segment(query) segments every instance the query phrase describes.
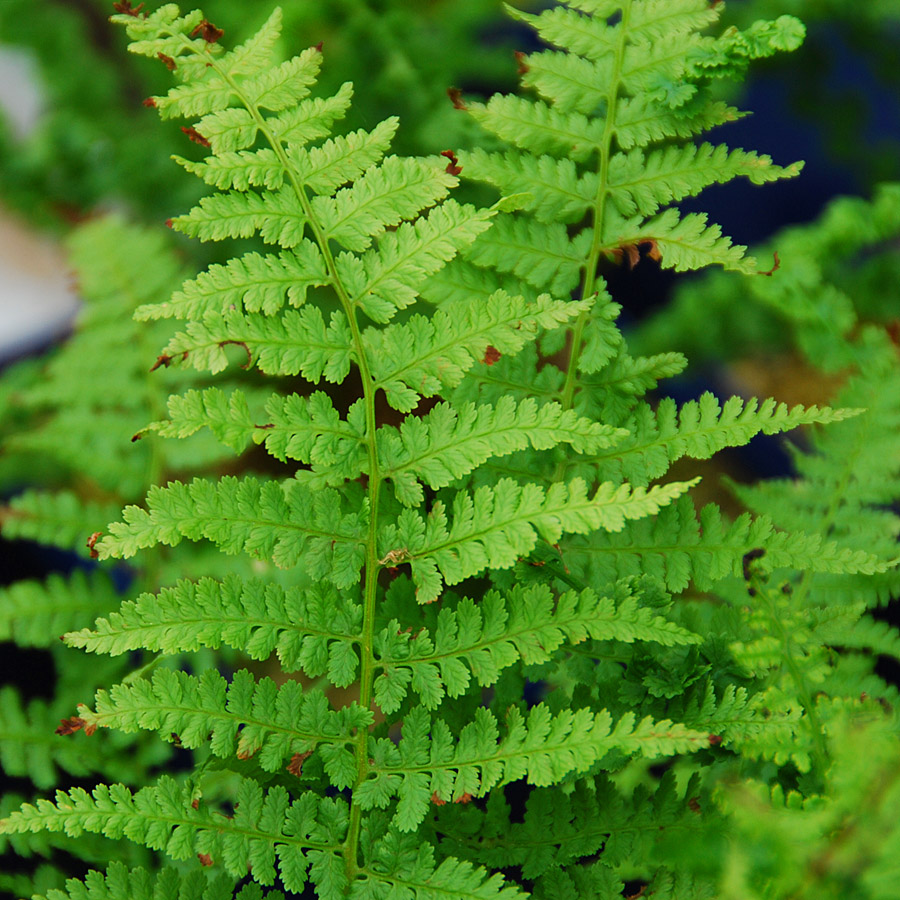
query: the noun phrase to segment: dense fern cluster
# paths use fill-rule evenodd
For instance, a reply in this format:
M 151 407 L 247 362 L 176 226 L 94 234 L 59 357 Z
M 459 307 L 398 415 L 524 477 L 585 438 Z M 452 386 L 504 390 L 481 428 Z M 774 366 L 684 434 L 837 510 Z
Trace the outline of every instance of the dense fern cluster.
M 175 159 L 214 190 L 169 225 L 204 242 L 257 238 L 257 247 L 192 277 L 173 293 L 151 282 L 137 300 L 138 334 L 170 334 L 148 380 L 244 371 L 242 387 L 187 383 L 131 428 L 152 458 L 147 496 L 88 542 L 99 560 L 133 558 L 140 588 L 118 604 L 108 590 L 92 627 L 73 622 L 64 643 L 115 660 L 143 651 L 146 664 L 124 676 L 121 667 L 62 726 L 87 754 L 108 729 L 128 740 L 147 731 L 194 753 L 192 770 L 139 779 L 100 767 L 108 781 L 23 805 L 0 822 L 0 833 L 33 850 L 47 833 L 125 839 L 177 862 L 169 868 L 148 854 L 145 869 L 112 865 L 45 897 L 279 897 L 311 890 L 325 900 L 621 897 L 629 880 L 654 897 L 767 897 L 767 871 L 753 869 L 769 838 L 751 815 L 784 829 L 802 806 L 826 812 L 804 819 L 812 849 L 803 863 L 830 892 L 833 830 L 856 827 L 840 790 L 854 752 L 853 723 L 865 722 L 887 776 L 896 753 L 891 690 L 874 674 L 871 653 L 897 654 L 896 635 L 865 612 L 896 593 L 896 443 L 896 348 L 879 328 L 833 335 L 859 369 L 834 408 L 732 398 L 653 402 L 647 393 L 687 364 L 681 353 L 630 354 L 602 273 L 610 265 L 658 264 L 680 271 L 714 265 L 777 283 L 703 215 L 670 206 L 712 184 L 743 176 L 757 185 L 799 173 L 754 152 L 694 141 L 694 137 L 741 114 L 713 94 L 716 79 L 740 77 L 750 61 L 799 46 L 804 28 L 791 16 L 709 36 L 721 10 L 703 0 L 570 0 L 536 15 L 517 12 L 550 47 L 517 57 L 527 93 L 476 102 L 454 91 L 453 104 L 487 131 L 483 146 L 425 157 L 389 155 L 397 119 L 335 135 L 352 99 L 352 85 L 314 96 L 323 47 L 278 61 L 279 9 L 249 41 L 226 51 L 221 30 L 201 13 L 115 4 L 135 53 L 161 60 L 180 83 L 146 102 L 165 118 L 189 118 L 184 134 L 210 151 L 203 160 Z M 826 426 L 798 456 L 799 480 L 737 490 L 749 511 L 729 522 L 717 505 L 694 502 L 695 460 L 803 425 Z M 253 472 L 177 478 L 187 459 L 164 448 L 212 438 L 237 455 L 258 444 Z M 487 209 L 451 198 L 462 176 L 495 186 L 501 197 Z M 868 897 L 884 897 L 890 847 L 877 851 Z M 39 501 L 24 499 L 6 515 L 37 522 Z M 660 780 L 648 775 L 651 761 L 669 769 Z M 95 594 L 80 575 L 68 586 Z M 718 849 L 704 866 L 703 841 Z

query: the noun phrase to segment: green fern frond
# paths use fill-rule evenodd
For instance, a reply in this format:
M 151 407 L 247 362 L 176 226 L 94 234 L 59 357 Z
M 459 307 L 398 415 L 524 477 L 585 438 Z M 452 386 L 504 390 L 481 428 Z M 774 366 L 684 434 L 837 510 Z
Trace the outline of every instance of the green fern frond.
M 532 790 L 526 799 L 524 821 L 511 823 L 508 808 L 500 792 L 492 792 L 484 812 L 468 805 L 465 819 L 457 815 L 454 821 L 440 809 L 434 826 L 445 831 L 449 847 L 454 854 L 494 868 L 521 866 L 525 878 L 539 878 L 595 854 L 602 848 L 604 862 L 615 869 L 632 859 L 645 858 L 658 833 L 676 836 L 688 835 L 697 829 L 697 813 L 689 807 L 689 800 L 700 793 L 699 779 L 693 778 L 679 790 L 672 774 L 666 773 L 652 791 L 643 785 L 630 796 L 623 795 L 605 775 L 576 781 L 576 790 L 566 793 L 544 788 Z
M 159 900 L 164 897 L 177 898 L 181 900 L 264 900 L 261 888 L 255 884 L 248 884 L 236 890 L 232 879 L 223 874 L 210 877 L 199 871 L 181 873 L 169 866 L 153 873 L 143 868 L 130 869 L 121 862 L 113 860 L 105 871 L 89 870 L 83 879 L 70 878 L 66 880 L 64 889 L 52 889 L 43 894 L 35 894 L 35 900 Z M 265 894 L 266 900 L 285 900 L 281 891 L 270 891 Z
M 641 404 L 632 416 L 621 423 L 631 433 L 611 450 L 596 455 L 598 477 L 624 480 L 637 484 L 645 484 L 664 474 L 674 462 L 685 455 L 698 460 L 708 458 L 727 446 L 743 446 L 758 434 L 775 434 L 809 424 L 839 422 L 860 414 L 860 409 L 838 409 L 795 406 L 791 408 L 770 398 L 761 402 L 755 398 L 746 401 L 739 397 L 730 397 L 721 405 L 713 393 L 705 392 L 699 399 L 685 402 L 679 408 L 671 398 L 663 398 L 654 411 L 648 404 Z
M 486 302 L 480 297 L 471 297 L 447 310 L 439 309 L 429 318 L 416 314 L 405 322 L 382 329 L 368 329 L 363 335 L 365 350 L 370 358 L 375 385 L 384 391 L 390 404 L 401 412 L 409 412 L 418 402 L 419 398 L 435 396 L 444 388 L 454 388 L 469 369 L 484 359 L 489 346 L 498 354 L 516 353 L 528 342 L 536 339 L 540 328 L 555 328 L 578 315 L 590 306 L 589 302 L 562 302 L 543 293 L 531 304 L 521 296 L 512 297 L 501 290 L 492 293 Z
M 528 896 L 512 883 L 507 883 L 499 872 L 491 875 L 482 867 L 450 857 L 445 857 L 437 865 L 433 847 L 416 839 L 414 835 L 405 834 L 385 827 L 387 823 L 379 822 L 381 830 L 374 824 L 364 834 L 366 845 L 366 867 L 361 871 L 366 880 L 356 882 L 359 900 L 372 900 L 393 894 L 412 897 L 416 900 L 515 900 L 523 900 Z
M 453 606 L 442 605 L 432 631 L 426 627 L 414 635 L 400 630 L 399 622 L 393 620 L 375 636 L 376 668 L 382 671 L 374 681 L 374 697 L 385 713 L 396 712 L 410 689 L 416 692 L 426 709 L 435 709 L 446 696 L 459 697 L 469 689 L 472 677 L 482 688 L 497 683 L 501 670 L 521 660 L 526 664 L 546 662 L 563 643 L 577 644 L 587 639 L 629 641 L 641 640 L 658 641 L 665 644 L 689 644 L 700 640 L 697 636 L 627 599 L 618 603 L 610 597 L 598 597 L 592 590 L 570 591 L 555 599 L 548 587 L 541 585 L 513 589 L 506 597 L 495 591 L 488 591 L 477 604 L 465 597 Z
M 546 491 L 534 484 L 520 485 L 510 479 L 501 479 L 494 487 L 482 486 L 473 493 L 458 491 L 452 501 L 452 520 L 448 520 L 445 503 L 439 500 L 434 503 L 426 520 L 413 510 L 404 510 L 396 525 L 385 526 L 379 541 L 382 564 L 398 565 L 410 561 L 420 603 L 430 602 L 437 598 L 443 581 L 454 584 L 487 568 L 506 569 L 534 547 L 539 536 L 550 544 L 558 543 L 563 533 L 583 534 L 601 529 L 619 532 L 628 520 L 653 515 L 693 486 L 696 482 L 673 483 L 648 489 L 603 482 L 590 497 L 586 483 L 579 478 L 567 483 L 555 483 Z
M 171 859 L 184 860 L 200 854 L 222 864 L 226 872 L 235 877 L 244 877 L 250 867 L 254 880 L 267 886 L 275 882 L 276 868 L 287 890 L 301 892 L 308 878 L 316 882 L 322 869 L 333 871 L 329 860 L 339 852 L 347 824 L 347 809 L 342 801 L 320 798 L 309 792 L 292 801 L 284 787 L 277 786 L 265 791 L 251 779 L 242 779 L 237 790 L 234 815 L 231 819 L 198 803 L 195 809 L 190 789 L 180 786 L 172 777 L 162 776 L 157 784 L 134 793 L 122 784 L 99 785 L 90 793 L 80 788 L 56 792 L 55 802 L 39 799 L 35 805 L 25 804 L 0 822 L 0 834 L 62 831 L 76 837 L 87 831 L 115 839 L 123 837 L 153 849 L 164 851 Z
M 473 720 L 462 729 L 457 742 L 442 719 L 433 721 L 423 708 L 414 708 L 405 718 L 400 744 L 384 739 L 369 742 L 373 759 L 372 776 L 354 791 L 354 800 L 366 809 L 384 808 L 394 795 L 399 798 L 393 822 L 400 831 L 411 831 L 420 825 L 432 801 L 458 801 L 463 795 L 482 796 L 492 788 L 525 777 L 529 783 L 540 786 L 556 783 L 571 773 L 585 771 L 611 750 L 653 757 L 678 752 L 691 752 L 709 745 L 709 733 L 695 731 L 669 721 L 654 722 L 648 717 L 637 724 L 633 714 L 624 715 L 614 726 L 609 712 L 584 709 L 562 711 L 554 717 L 543 703 L 530 709 L 527 720 L 514 706 L 507 715 L 506 734 L 501 737 L 493 713 L 478 707 Z
M 114 608 L 121 598 L 111 580 L 101 572 L 88 573 L 80 568 L 67 577 L 51 573 L 44 582 L 22 580 L 0 590 L 0 641 L 13 641 L 20 647 L 55 647 L 61 633 L 79 627 Z
M 119 514 L 118 504 L 84 501 L 71 491 L 52 492 L 29 490 L 12 499 L 9 504 L 0 511 L 0 523 L 4 536 L 9 539 L 23 538 L 72 550 L 84 556 L 89 556 L 88 540 L 92 535 L 95 525 L 110 520 Z
M 302 671 L 313 679 L 326 673 L 335 684 L 350 684 L 357 676 L 357 660 L 350 644 L 361 633 L 362 608 L 327 584 L 282 588 L 275 583 L 230 576 L 221 581 L 203 577 L 196 583 L 184 580 L 155 594 L 143 593 L 135 600 L 125 601 L 118 611 L 98 620 L 94 630 L 85 629 L 65 635 L 66 643 L 94 652 L 115 655 L 142 648 L 171 655 L 224 644 L 235 647 L 254 659 L 263 660 L 275 652 L 285 672 Z
M 508 396 L 498 398 L 496 406 L 467 404 L 453 406 L 440 402 L 424 417 L 407 419 L 399 430 L 383 429 L 379 435 L 381 455 L 385 476 L 392 479 L 397 497 L 404 505 L 417 506 L 424 500 L 420 481 L 434 489 L 444 487 L 474 470 L 489 458 L 506 455 L 530 446 L 539 451 L 567 442 L 576 452 L 589 453 L 622 439 L 627 432 L 579 416 L 555 403 L 538 404 L 530 397 L 518 403 Z
M 326 770 L 338 788 L 352 784 L 353 757 L 345 747 L 354 730 L 371 725 L 371 714 L 353 704 L 334 711 L 321 691 L 303 692 L 299 682 L 288 681 L 279 687 L 268 677 L 257 682 L 247 670 L 238 670 L 229 684 L 216 670 L 207 670 L 197 677 L 161 668 L 154 672 L 151 680 L 138 680 L 97 692 L 94 708 L 79 705 L 78 714 L 88 729 L 113 728 L 126 733 L 153 729 L 165 737 L 175 733 L 183 746 L 192 749 L 208 744 L 215 757 L 256 758 L 264 771 L 277 771 L 293 754 L 307 754 L 321 747 Z
M 196 541 L 207 538 L 229 554 L 244 552 L 258 558 L 270 558 L 283 568 L 295 567 L 302 559 L 310 577 L 326 577 L 342 588 L 358 582 L 362 555 L 363 513 L 343 513 L 339 494 L 330 491 L 314 493 L 296 484 L 261 481 L 255 478 L 224 477 L 215 482 L 196 478 L 188 485 L 173 481 L 166 488 L 154 487 L 147 494 L 147 510 L 134 506 L 125 507 L 123 521 L 111 524 L 108 533 L 94 545 L 101 559 L 116 556 L 128 558 L 139 550 L 160 544 L 175 546 L 185 538 Z
M 758 548 L 765 551 L 763 564 L 767 570 L 783 568 L 845 574 L 861 573 L 869 577 L 886 570 L 887 565 L 874 554 L 822 539 L 819 535 L 776 531 L 772 521 L 766 517 L 753 518 L 747 513 L 728 525 L 716 504 L 706 504 L 698 514 L 690 498 L 680 498 L 660 511 L 656 518 L 626 523 L 620 532 L 597 532 L 586 538 L 563 539 L 560 548 L 568 565 L 589 583 L 608 583 L 622 577 L 645 573 L 659 579 L 673 592 L 684 591 L 692 581 L 699 590 L 707 590 L 720 579 L 742 574 L 742 561 L 745 554 Z

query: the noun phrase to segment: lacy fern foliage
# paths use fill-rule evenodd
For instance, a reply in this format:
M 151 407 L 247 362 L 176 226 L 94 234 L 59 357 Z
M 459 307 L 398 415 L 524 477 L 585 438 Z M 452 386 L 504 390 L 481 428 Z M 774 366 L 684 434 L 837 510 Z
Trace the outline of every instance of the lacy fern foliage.
M 602 272 L 610 265 L 658 264 L 681 271 L 713 264 L 754 276 L 759 266 L 700 213 L 682 214 L 669 204 L 741 175 L 757 185 L 798 173 L 754 152 L 692 142 L 693 136 L 739 115 L 711 94 L 713 79 L 740 76 L 750 61 L 799 45 L 803 27 L 791 16 L 708 37 L 721 10 L 703 0 L 573 0 L 535 15 L 513 11 L 554 48 L 518 56 L 525 87 L 538 96 L 499 96 L 478 104 L 453 93 L 454 104 L 491 133 L 488 147 L 424 157 L 390 155 L 396 118 L 344 135 L 333 133 L 353 98 L 349 83 L 324 99 L 313 95 L 324 47 L 280 61 L 278 9 L 251 39 L 231 50 L 204 13 L 115 5 L 135 53 L 163 61 L 179 84 L 146 102 L 209 152 L 203 160 L 175 159 L 212 189 L 193 209 L 169 221 L 174 230 L 207 242 L 253 239 L 243 255 L 211 265 L 168 297 L 147 298 L 136 311 L 139 322 L 175 327 L 154 368 L 217 376 L 243 369 L 241 389 L 201 383 L 171 397 L 136 434 L 153 447 L 213 437 L 257 471 L 157 483 L 90 542 L 96 555 L 171 574 L 184 553 L 189 576 L 147 588 L 64 637 L 67 645 L 113 658 L 146 652 L 146 665 L 81 702 L 65 727 L 75 741 L 108 729 L 128 736 L 147 731 L 194 753 L 194 769 L 138 787 L 104 783 L 28 803 L 1 821 L 2 833 L 104 834 L 216 870 L 206 889 L 183 868 L 149 873 L 115 866 L 66 887 L 69 896 L 144 896 L 150 890 L 214 897 L 249 876 L 237 897 L 258 900 L 261 884 L 331 900 L 502 900 L 622 895 L 624 880 L 637 876 L 659 897 L 709 896 L 718 873 L 669 870 L 667 840 L 710 803 L 717 777 L 745 766 L 757 777 L 824 777 L 827 755 L 821 725 L 867 705 L 844 692 L 815 702 L 812 686 L 833 677 L 825 651 L 836 624 L 823 613 L 804 631 L 789 591 L 812 591 L 822 578 L 891 577 L 886 544 L 866 546 L 837 521 L 888 494 L 832 501 L 834 528 L 786 515 L 762 493 L 747 502 L 759 512 L 727 523 L 714 503 L 697 510 L 689 493 L 700 478 L 663 481 L 673 464 L 808 424 L 857 429 L 864 401 L 850 391 L 846 407 L 796 406 L 737 398 L 651 404 L 644 394 L 685 365 L 680 355 L 630 356 Z M 463 175 L 496 186 L 501 199 L 486 209 L 452 199 Z M 896 651 L 896 642 L 870 622 L 857 644 Z M 224 648 L 232 665 L 182 664 L 183 656 Z M 510 824 L 506 785 L 526 793 L 524 820 Z M 644 785 L 650 760 L 674 763 L 655 791 Z M 748 587 L 760 608 L 743 613 Z

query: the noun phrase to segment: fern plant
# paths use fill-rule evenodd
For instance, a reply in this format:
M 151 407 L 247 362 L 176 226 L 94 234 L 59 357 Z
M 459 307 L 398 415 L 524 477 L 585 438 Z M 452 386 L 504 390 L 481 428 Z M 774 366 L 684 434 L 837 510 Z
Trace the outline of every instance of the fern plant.
M 681 271 L 714 264 L 759 278 L 770 274 L 699 214 L 682 215 L 671 203 L 739 175 L 759 184 L 798 173 L 755 153 L 690 140 L 740 114 L 712 96 L 714 80 L 740 76 L 751 60 L 798 46 L 803 27 L 791 16 L 708 37 L 720 11 L 703 0 L 576 0 L 525 18 L 553 48 L 518 57 L 528 97 L 495 96 L 482 105 L 452 91 L 453 104 L 493 134 L 479 147 L 422 158 L 388 155 L 396 119 L 342 135 L 332 132 L 352 100 L 349 84 L 327 97 L 312 96 L 324 48 L 276 64 L 279 11 L 246 43 L 225 51 L 222 31 L 198 10 L 183 16 L 172 3 L 148 13 L 126 1 L 115 5 L 135 53 L 161 59 L 180 83 L 149 102 L 164 118 L 187 117 L 186 135 L 211 151 L 203 161 L 176 160 L 215 190 L 170 227 L 208 242 L 257 236 L 269 247 L 211 266 L 167 298 L 138 308 L 140 322 L 183 321 L 157 358 L 158 368 L 255 369 L 273 389 L 196 387 L 168 399 L 167 416 L 141 429 L 145 441 L 188 438 L 205 429 L 237 454 L 259 444 L 283 469 L 159 484 L 91 542 L 100 559 L 137 559 L 196 541 L 257 562 L 256 574 L 215 572 L 148 591 L 64 639 L 68 645 L 115 657 L 141 649 L 165 657 L 228 646 L 269 667 L 199 671 L 154 664 L 80 704 L 69 731 L 153 732 L 196 753 L 192 771 L 140 787 L 104 783 L 25 805 L 0 822 L 4 834 L 55 832 L 125 838 L 184 864 L 154 873 L 115 865 L 46 896 L 263 896 L 312 888 L 324 900 L 622 896 L 627 880 L 658 897 L 714 896 L 717 884 L 743 885 L 717 856 L 706 869 L 677 868 L 677 836 L 731 821 L 723 774 L 830 796 L 828 729 L 880 709 L 837 674 L 827 703 L 809 688 L 832 677 L 825 636 L 802 663 L 773 585 L 862 578 L 891 570 L 891 551 L 766 505 L 729 523 L 712 503 L 697 509 L 689 493 L 698 478 L 661 481 L 673 464 L 803 425 L 860 422 L 861 405 L 807 408 L 740 398 L 650 403 L 647 392 L 686 365 L 680 353 L 632 357 L 615 321 L 620 309 L 606 290 L 602 266 L 656 263 Z M 450 198 L 461 174 L 496 186 L 501 198 L 483 209 Z M 772 613 L 744 610 L 748 587 Z M 209 880 L 185 869 L 190 861 L 215 873 Z M 660 781 L 648 776 L 651 763 L 671 769 Z

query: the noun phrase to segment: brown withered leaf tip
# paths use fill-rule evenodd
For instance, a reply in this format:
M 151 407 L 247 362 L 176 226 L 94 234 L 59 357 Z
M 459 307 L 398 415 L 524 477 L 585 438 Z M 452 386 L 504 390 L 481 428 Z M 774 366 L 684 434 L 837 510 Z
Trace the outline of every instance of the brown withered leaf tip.
M 190 37 L 195 37 L 199 34 L 208 43 L 216 43 L 224 34 L 224 30 L 217 27 L 207 20 L 204 19 L 191 33 Z
M 173 357 L 165 354 L 158 356 L 156 361 L 149 371 L 151 372 L 155 371 L 162 366 L 163 367 L 167 367 L 171 364 Z
M 212 857 L 208 854 L 204 853 L 198 853 L 197 856 L 202 866 L 209 867 L 213 865 L 213 861 Z
M 779 255 L 778 251 L 774 251 L 773 254 L 774 261 L 773 265 L 771 269 L 766 271 L 758 271 L 757 274 L 767 276 L 771 276 L 779 269 L 781 264 Z
M 154 97 L 147 97 L 142 102 L 145 107 L 155 108 L 157 105 Z
M 211 147 L 210 142 L 192 126 L 182 126 L 181 129 L 183 133 L 185 133 L 190 140 L 207 148 Z
M 695 813 L 699 814 L 701 811 L 701 807 L 697 797 L 691 797 L 688 802 L 688 808 Z
M 446 805 L 446 801 L 442 800 L 438 795 L 436 791 L 432 794 L 431 801 L 437 806 L 441 806 Z
M 55 734 L 63 736 L 70 735 L 78 731 L 83 729 L 87 736 L 91 736 L 96 730 L 96 725 L 92 724 L 88 725 L 83 718 L 77 716 L 73 716 L 67 719 L 61 719 L 59 727 L 55 730 Z
M 139 3 L 137 7 L 132 7 L 130 0 L 121 0 L 121 2 L 112 2 L 113 9 L 118 13 L 135 17 L 141 17 L 141 9 L 145 6 L 143 2 Z M 142 14 L 144 18 L 148 17 L 146 12 Z
M 459 164 L 458 158 L 454 152 L 455 151 L 449 150 L 442 151 L 440 155 L 448 159 L 449 161 L 446 167 L 445 171 L 454 176 L 460 175 L 462 168 Z
M 159 59 L 163 62 L 170 71 L 174 71 L 176 67 L 175 62 L 173 58 L 161 52 L 160 51 L 157 55 Z
M 198 810 L 199 808 L 200 803 L 199 798 L 194 798 L 191 803 L 191 807 L 195 810 Z
M 612 256 L 619 262 L 624 258 L 627 262 L 629 269 L 633 269 L 640 261 L 641 258 L 640 247 L 647 247 L 647 256 L 655 261 L 660 261 L 661 255 L 657 241 L 652 239 L 645 241 L 623 245 L 610 251 Z
M 323 51 L 323 41 L 319 41 L 314 47 L 314 49 L 320 53 L 324 52 Z
M 302 776 L 302 768 L 303 764 L 307 758 L 312 755 L 312 751 L 307 751 L 303 753 L 295 753 L 292 757 L 286 768 L 289 773 L 297 777 Z
M 462 93 L 460 89 L 455 87 L 451 87 L 447 89 L 447 93 L 455 109 L 464 110 L 468 108 L 462 99 Z
M 98 558 L 99 555 L 95 548 L 95 545 L 98 539 L 102 536 L 103 532 L 102 531 L 98 531 L 91 534 L 86 543 L 86 545 L 90 552 L 90 557 L 94 559 Z
M 461 796 L 454 801 L 454 803 L 465 804 L 469 803 L 473 798 L 471 794 L 465 791 Z
M 491 366 L 497 362 L 501 357 L 500 351 L 492 345 L 488 345 L 485 351 L 485 354 L 482 361 L 485 365 Z
M 717 746 L 721 744 L 723 740 L 722 735 L 709 734 L 708 739 L 710 746 Z
M 518 64 L 517 74 L 521 75 L 525 74 L 530 70 L 526 62 L 527 54 L 521 51 L 514 51 L 514 56 Z

